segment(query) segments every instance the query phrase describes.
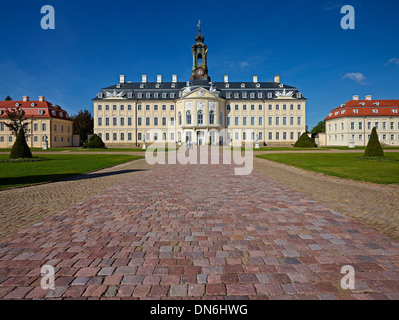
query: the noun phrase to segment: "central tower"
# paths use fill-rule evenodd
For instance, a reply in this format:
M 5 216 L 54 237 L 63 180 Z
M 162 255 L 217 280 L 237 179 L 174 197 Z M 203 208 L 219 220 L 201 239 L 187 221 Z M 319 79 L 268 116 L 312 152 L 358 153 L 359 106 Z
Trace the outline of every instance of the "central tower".
M 195 45 L 192 46 L 193 59 L 193 63 L 192 76 L 190 77 L 190 81 L 200 82 L 204 82 L 204 84 L 208 84 L 210 82 L 210 78 L 208 74 L 207 59 L 208 47 L 204 43 L 204 37 L 201 33 L 201 26 L 199 21 L 198 28 L 198 34 L 195 38 Z

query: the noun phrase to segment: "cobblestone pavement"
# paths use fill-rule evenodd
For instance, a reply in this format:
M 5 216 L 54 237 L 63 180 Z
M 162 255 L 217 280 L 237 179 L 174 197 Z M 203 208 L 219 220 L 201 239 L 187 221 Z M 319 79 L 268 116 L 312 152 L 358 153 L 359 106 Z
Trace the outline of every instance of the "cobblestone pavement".
M 278 163 L 263 159 L 254 158 L 254 169 L 268 176 L 297 191 L 307 195 L 311 199 L 318 201 L 330 208 L 334 209 L 383 233 L 394 239 L 399 240 L 399 186 L 391 185 L 381 185 L 355 181 L 328 176 L 323 174 L 309 171 Z
M 0 241 L 0 298 L 7 299 L 129 298 L 138 299 L 393 299 L 399 299 L 399 243 L 392 239 L 321 204 L 257 171 L 248 176 L 234 176 L 231 165 L 158 165 L 148 171 L 144 171 L 115 186 Z M 40 286 L 40 269 L 44 264 L 54 266 L 56 271 L 55 290 L 43 290 Z M 340 285 L 341 278 L 340 269 L 346 265 L 354 266 L 356 273 L 356 290 L 343 290 Z
M 34 224 L 52 215 L 77 203 L 87 199 L 119 183 L 128 179 L 141 170 L 145 170 L 151 167 L 142 159 L 108 168 L 91 173 L 70 178 L 63 181 L 20 188 L 0 191 L 0 202 L 2 205 L 0 212 L 0 239 Z

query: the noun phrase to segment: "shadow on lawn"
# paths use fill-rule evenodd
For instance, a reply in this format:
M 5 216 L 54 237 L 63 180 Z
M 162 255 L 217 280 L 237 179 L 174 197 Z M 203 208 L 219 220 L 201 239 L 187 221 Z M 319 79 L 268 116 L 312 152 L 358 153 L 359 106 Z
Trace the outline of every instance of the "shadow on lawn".
M 54 182 L 63 180 L 70 181 L 77 181 L 89 179 L 105 177 L 118 175 L 123 174 L 144 171 L 148 171 L 143 169 L 138 169 L 134 170 L 123 170 L 119 171 L 98 173 L 96 172 L 83 174 L 77 173 L 60 174 L 56 174 L 36 176 L 32 176 L 14 177 L 0 178 L 0 189 L 9 188 L 24 185 L 29 185 L 42 183 L 47 182 Z

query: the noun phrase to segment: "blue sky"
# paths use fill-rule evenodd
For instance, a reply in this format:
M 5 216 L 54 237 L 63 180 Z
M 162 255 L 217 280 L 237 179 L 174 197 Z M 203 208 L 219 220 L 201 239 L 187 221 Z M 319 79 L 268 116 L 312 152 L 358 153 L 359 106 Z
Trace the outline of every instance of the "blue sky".
M 0 100 L 9 95 L 15 100 L 27 95 L 34 99 L 43 94 L 51 102 L 63 106 L 71 115 L 84 108 L 92 110 L 92 99 L 101 88 L 118 83 L 120 74 L 125 74 L 128 81 L 140 82 L 142 74 L 147 74 L 150 81 L 155 81 L 157 74 L 162 74 L 166 82 L 171 80 L 171 74 L 178 74 L 180 81 L 187 81 L 191 73 L 192 61 L 191 50 L 197 30 L 196 25 L 201 18 L 202 32 L 209 47 L 208 66 L 213 81 L 223 81 L 223 76 L 228 73 L 230 81 L 252 81 L 252 75 L 258 75 L 260 81 L 272 81 L 275 75 L 280 75 L 282 83 L 298 87 L 309 100 L 307 108 L 307 123 L 310 129 L 326 116 L 330 110 L 351 99 L 352 95 L 357 94 L 362 97 L 371 93 L 375 99 L 399 99 L 399 43 L 397 33 L 399 29 L 399 5 L 397 1 L 372 0 L 366 1 L 352 0 L 348 2 L 305 0 L 269 1 L 186 1 L 106 0 L 60 1 L 19 0 L 3 2 L 0 14 Z M 54 6 L 56 14 L 56 30 L 42 30 L 40 26 L 40 8 L 46 4 Z M 356 9 L 356 30 L 343 30 L 340 26 L 342 15 L 339 10 L 347 3 Z

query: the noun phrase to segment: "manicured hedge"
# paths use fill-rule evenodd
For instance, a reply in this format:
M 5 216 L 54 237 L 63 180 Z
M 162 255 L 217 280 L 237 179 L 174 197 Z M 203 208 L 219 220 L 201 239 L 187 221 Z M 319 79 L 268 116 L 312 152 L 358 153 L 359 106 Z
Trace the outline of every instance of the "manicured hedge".
M 25 134 L 22 126 L 18 133 L 17 137 L 10 154 L 10 159 L 28 158 L 32 158 L 32 154 L 30 149 L 26 141 Z
M 308 148 L 317 147 L 317 145 L 312 138 L 309 137 L 307 133 L 303 133 L 296 143 L 294 145 L 295 148 Z
M 380 142 L 379 141 L 377 131 L 375 127 L 372 130 L 372 131 L 364 156 L 367 157 L 384 157 L 384 152 Z
M 95 148 L 104 149 L 106 148 L 104 143 L 100 137 L 96 134 L 95 134 L 91 136 L 88 142 L 87 141 L 83 147 L 83 148 L 88 149 L 86 148 L 92 149 L 97 149 Z

